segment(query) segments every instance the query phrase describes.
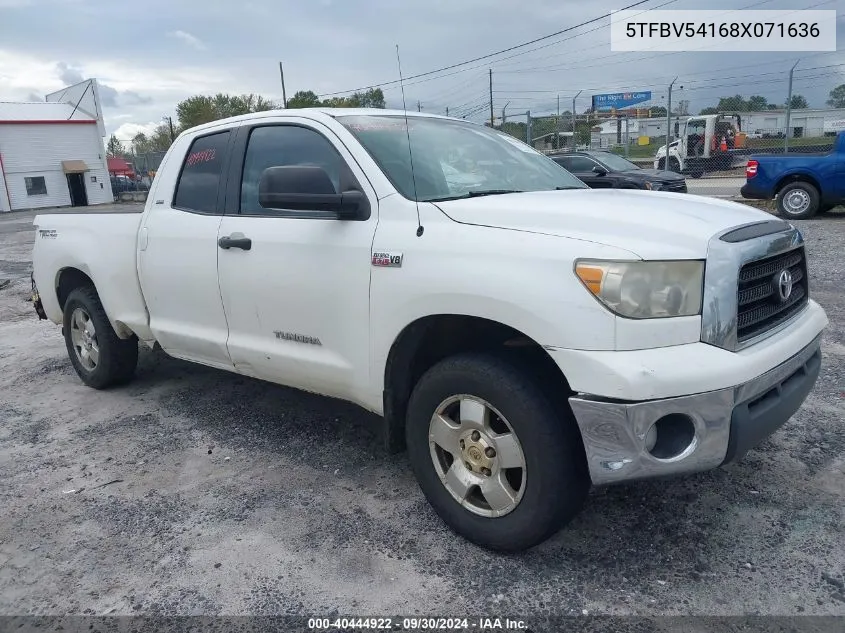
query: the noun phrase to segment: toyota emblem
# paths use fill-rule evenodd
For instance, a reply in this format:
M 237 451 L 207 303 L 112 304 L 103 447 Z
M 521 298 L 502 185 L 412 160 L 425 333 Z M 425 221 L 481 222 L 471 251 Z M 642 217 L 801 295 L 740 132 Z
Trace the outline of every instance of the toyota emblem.
M 784 269 L 779 274 L 777 278 L 777 291 L 781 302 L 785 302 L 790 298 L 793 287 L 793 277 L 791 273 L 788 269 Z

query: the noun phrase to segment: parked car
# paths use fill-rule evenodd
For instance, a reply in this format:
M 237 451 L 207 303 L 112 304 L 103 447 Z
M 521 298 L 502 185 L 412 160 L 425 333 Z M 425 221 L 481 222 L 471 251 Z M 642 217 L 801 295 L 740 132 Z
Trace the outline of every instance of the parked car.
M 810 298 L 803 235 L 789 223 L 745 205 L 703 197 L 593 190 L 530 146 L 495 130 L 451 118 L 392 110 L 306 109 L 256 113 L 200 125 L 181 133 L 168 151 L 142 213 L 40 214 L 35 217 L 33 304 L 39 315 L 62 327 L 71 364 L 84 384 L 100 389 L 132 380 L 141 343 L 182 359 L 355 403 L 384 417 L 384 445 L 393 452 L 408 448 L 409 466 L 434 510 L 455 532 L 484 547 L 517 552 L 546 540 L 581 511 L 590 486 L 709 470 L 735 461 L 788 421 L 814 386 L 821 367 L 820 336 L 829 322 L 823 309 Z M 459 172 L 484 174 L 485 188 L 462 191 L 449 185 L 441 166 L 455 146 L 463 151 Z M 332 448 L 313 454 L 316 466 L 332 459 Z M 248 402 L 232 416 L 251 415 Z
M 742 198 L 751 199 L 776 200 L 778 212 L 783 216 L 792 219 L 805 219 L 829 210 L 845 201 L 845 131 L 838 133 L 831 151 L 824 154 L 791 153 L 785 154 L 752 156 L 746 165 L 746 183 L 741 189 Z
M 549 155 L 551 159 L 569 171 L 592 188 L 607 188 L 640 189 L 686 193 L 687 187 L 685 178 L 678 173 L 655 169 L 645 169 L 626 159 L 610 152 L 594 150 L 590 151 L 568 152 Z

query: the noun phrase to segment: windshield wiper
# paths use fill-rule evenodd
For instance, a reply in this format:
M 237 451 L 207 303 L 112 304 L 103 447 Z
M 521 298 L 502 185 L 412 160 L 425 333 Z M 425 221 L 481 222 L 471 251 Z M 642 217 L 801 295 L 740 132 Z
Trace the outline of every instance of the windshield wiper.
M 501 189 L 490 189 L 488 190 L 477 190 L 469 191 L 463 194 L 436 198 L 431 198 L 424 201 L 430 202 L 440 202 L 484 196 L 517 193 L 521 193 L 525 192 L 521 190 Z

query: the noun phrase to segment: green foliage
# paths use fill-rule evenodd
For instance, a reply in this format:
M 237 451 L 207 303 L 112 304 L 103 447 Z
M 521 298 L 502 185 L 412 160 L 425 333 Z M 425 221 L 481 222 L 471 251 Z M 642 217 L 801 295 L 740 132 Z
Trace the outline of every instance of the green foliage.
M 364 92 L 357 93 L 344 97 L 336 96 L 321 101 L 313 91 L 300 91 L 294 94 L 292 98 L 288 100 L 287 108 L 329 107 L 334 108 L 374 108 L 385 109 L 385 103 L 383 91 L 379 88 L 371 88 Z
M 699 114 L 702 115 L 706 115 L 717 114 L 719 113 L 719 109 L 715 107 L 708 107 L 703 109 L 702 109 Z
M 149 135 L 142 133 L 137 134 L 132 140 L 132 147 L 137 154 L 143 154 L 166 151 L 172 143 L 169 126 L 166 124 L 161 124 Z
M 177 118 L 179 123 L 179 132 L 199 125 L 221 119 L 255 112 L 271 110 L 276 107 L 274 103 L 258 95 L 253 94 L 233 95 L 219 93 L 213 96 L 198 95 L 182 101 L 176 107 Z
M 809 107 L 808 101 L 805 97 L 799 94 L 794 94 L 791 98 L 791 103 L 790 105 L 791 109 L 805 109 Z
M 829 106 L 835 108 L 845 108 L 845 84 L 840 84 L 840 85 L 832 89 L 829 94 L 829 98 L 826 103 Z
M 112 134 L 108 141 L 106 149 L 108 157 L 124 157 L 126 153 L 126 149 L 120 140 L 113 134 Z

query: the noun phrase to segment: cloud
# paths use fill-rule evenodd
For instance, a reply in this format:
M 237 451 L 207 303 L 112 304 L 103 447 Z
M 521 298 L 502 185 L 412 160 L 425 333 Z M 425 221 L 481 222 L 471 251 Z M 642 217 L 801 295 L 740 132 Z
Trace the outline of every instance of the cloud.
M 206 50 L 207 48 L 205 44 L 197 37 L 183 30 L 178 30 L 167 33 L 170 36 L 179 39 L 188 45 L 198 50 Z
M 84 81 L 84 77 L 80 69 L 71 66 L 64 62 L 59 62 L 56 66 L 59 78 L 67 85 L 73 85 Z
M 45 101 L 45 97 L 34 92 L 30 92 L 28 96 L 27 97 L 27 101 L 34 102 L 38 102 Z
M 148 136 L 153 133 L 160 123 L 150 122 L 145 124 L 131 123 L 125 123 L 116 128 L 113 133 L 118 139 L 125 143 L 130 142 L 137 134 L 142 133 Z

